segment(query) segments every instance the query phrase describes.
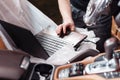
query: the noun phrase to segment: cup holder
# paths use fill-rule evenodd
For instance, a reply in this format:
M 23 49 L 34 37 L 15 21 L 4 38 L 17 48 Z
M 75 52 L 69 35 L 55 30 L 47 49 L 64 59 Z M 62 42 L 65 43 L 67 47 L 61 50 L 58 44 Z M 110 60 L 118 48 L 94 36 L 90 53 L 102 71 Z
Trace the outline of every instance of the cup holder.
M 29 80 L 52 80 L 53 76 L 54 69 L 55 69 L 53 65 L 49 64 L 47 64 L 41 63 L 43 64 L 39 63 L 41 64 L 37 64 L 34 66 L 31 74 Z

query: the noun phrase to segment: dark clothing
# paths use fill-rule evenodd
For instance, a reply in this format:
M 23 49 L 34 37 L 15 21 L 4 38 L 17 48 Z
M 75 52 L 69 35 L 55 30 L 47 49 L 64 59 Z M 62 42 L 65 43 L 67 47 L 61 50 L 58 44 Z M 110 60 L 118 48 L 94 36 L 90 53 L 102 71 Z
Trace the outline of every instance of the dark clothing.
M 118 6 L 118 3 L 120 0 L 113 0 L 111 6 L 112 15 L 115 17 L 116 17 L 116 14 L 117 16 L 120 11 L 120 6 Z
M 86 25 L 83 20 L 83 16 L 85 13 L 87 5 L 89 1 L 90 0 L 71 0 L 73 6 L 72 9 L 72 14 L 74 22 L 75 22 L 75 26 L 78 27 L 83 28 L 87 28 L 89 30 L 93 30 L 97 38 L 98 36 L 100 39 L 97 43 L 97 48 L 100 52 L 104 52 L 104 44 L 105 40 L 111 37 L 111 31 L 112 17 L 110 12 L 108 15 L 101 15 L 100 19 L 98 21 L 95 26 L 86 26 Z M 80 5 L 79 9 L 77 4 L 77 6 L 78 7 L 74 6 L 75 3 L 73 2 L 80 2 L 78 4 L 80 4 Z M 81 4 L 83 3 L 85 5 L 82 5 L 85 7 L 81 8 L 82 6 Z
M 89 2 L 89 0 L 70 0 L 71 4 L 75 7 L 84 11 L 86 11 L 86 8 Z

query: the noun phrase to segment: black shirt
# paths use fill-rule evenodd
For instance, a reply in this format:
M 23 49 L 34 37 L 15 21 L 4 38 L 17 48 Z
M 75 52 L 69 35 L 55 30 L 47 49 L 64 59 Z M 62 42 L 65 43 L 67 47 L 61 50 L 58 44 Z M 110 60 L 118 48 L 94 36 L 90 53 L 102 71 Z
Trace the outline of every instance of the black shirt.
M 86 11 L 87 6 L 90 0 L 70 0 L 71 4 L 75 7 L 84 11 Z

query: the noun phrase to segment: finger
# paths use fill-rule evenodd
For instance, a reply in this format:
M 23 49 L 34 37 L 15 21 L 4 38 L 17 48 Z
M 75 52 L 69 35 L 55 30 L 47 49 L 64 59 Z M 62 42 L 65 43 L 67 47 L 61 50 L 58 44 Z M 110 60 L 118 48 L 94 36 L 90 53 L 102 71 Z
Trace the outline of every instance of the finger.
M 63 33 L 66 34 L 66 31 L 67 25 L 63 25 Z
M 71 29 L 71 31 L 75 31 L 75 26 L 72 26 Z
M 59 36 L 61 33 L 62 28 L 62 24 L 61 24 L 57 27 L 56 32 Z

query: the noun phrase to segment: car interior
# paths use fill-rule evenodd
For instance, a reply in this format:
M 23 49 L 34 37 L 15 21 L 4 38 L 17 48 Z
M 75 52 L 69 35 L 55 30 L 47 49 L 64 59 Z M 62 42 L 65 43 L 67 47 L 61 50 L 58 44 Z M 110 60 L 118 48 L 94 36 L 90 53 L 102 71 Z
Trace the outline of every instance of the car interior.
M 70 63 L 69 63 L 62 65 L 55 65 L 43 62 L 39 63 L 32 63 L 30 60 L 31 56 L 46 60 L 49 56 L 48 55 L 44 49 L 37 40 L 34 36 L 30 31 L 24 29 L 12 24 L 8 23 L 4 21 L 0 21 L 0 79 L 3 80 L 107 80 L 119 80 L 120 78 L 120 53 L 119 46 L 120 34 L 118 25 L 116 23 L 113 16 L 112 29 L 112 31 L 111 32 L 113 36 L 112 38 L 108 39 L 105 43 L 105 51 L 104 53 L 100 53 L 94 50 L 90 49 L 86 50 L 82 55 L 79 55 L 71 60 Z

